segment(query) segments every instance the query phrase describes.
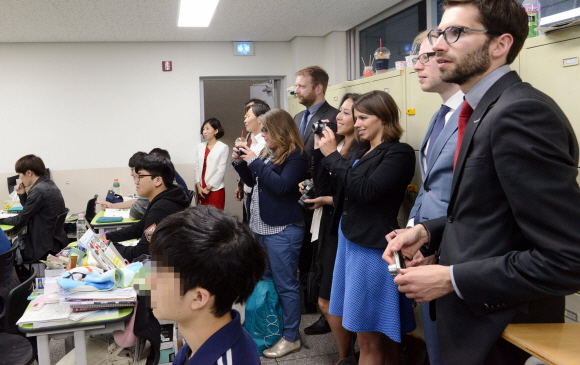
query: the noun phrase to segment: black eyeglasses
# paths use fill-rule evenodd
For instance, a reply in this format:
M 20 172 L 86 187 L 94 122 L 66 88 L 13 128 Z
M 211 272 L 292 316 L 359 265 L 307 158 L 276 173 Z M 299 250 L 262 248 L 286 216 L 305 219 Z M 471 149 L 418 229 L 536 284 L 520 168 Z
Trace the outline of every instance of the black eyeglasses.
M 503 34 L 498 32 L 487 30 L 480 30 L 463 27 L 451 26 L 443 30 L 434 29 L 429 32 L 427 36 L 430 44 L 434 45 L 437 39 L 442 35 L 447 43 L 450 44 L 457 42 L 460 37 L 462 33 L 468 32 L 477 33 L 486 33 L 498 35 Z
M 429 61 L 430 57 L 431 57 L 435 56 L 436 52 L 428 52 L 421 54 L 412 58 L 412 65 L 415 65 L 417 61 L 421 62 L 421 64 L 425 64 Z
M 155 177 L 157 177 L 157 175 L 153 175 L 149 174 L 148 175 L 142 174 L 134 174 L 133 179 L 135 180 L 133 181 L 139 182 L 141 178 L 149 176 L 153 179 Z
M 262 133 L 267 134 L 268 132 L 269 131 L 265 128 L 261 128 L 260 131 Z

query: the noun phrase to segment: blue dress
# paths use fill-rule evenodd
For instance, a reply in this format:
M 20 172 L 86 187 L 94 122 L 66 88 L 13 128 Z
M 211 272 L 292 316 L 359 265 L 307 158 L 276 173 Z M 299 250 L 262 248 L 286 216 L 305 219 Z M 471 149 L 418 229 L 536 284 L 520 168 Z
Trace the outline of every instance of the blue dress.
M 399 292 L 388 269 L 388 263 L 382 259 L 383 249 L 369 248 L 349 241 L 343 234 L 340 223 L 339 228 L 338 249 L 334 269 L 329 311 L 331 315 L 343 317 L 342 323 L 344 328 L 352 332 L 381 332 L 393 340 L 400 343 L 402 335 L 413 331 L 416 327 L 412 301 L 403 294 Z

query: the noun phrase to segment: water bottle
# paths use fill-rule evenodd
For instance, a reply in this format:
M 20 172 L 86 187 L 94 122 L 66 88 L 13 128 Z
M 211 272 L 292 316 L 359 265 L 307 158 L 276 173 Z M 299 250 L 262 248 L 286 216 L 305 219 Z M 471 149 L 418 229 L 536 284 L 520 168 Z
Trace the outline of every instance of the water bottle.
M 85 219 L 84 214 L 78 214 L 78 219 L 76 225 L 77 242 L 80 241 L 80 240 L 85 233 L 87 229 L 86 227 L 86 223 Z
M 118 180 L 119 179 L 114 179 L 113 187 L 113 191 L 115 194 L 119 194 L 120 196 L 120 184 Z
M 528 38 L 534 37 L 540 34 L 542 32 L 536 31 L 536 27 L 540 26 L 541 9 L 540 0 L 526 0 L 523 4 L 528 15 L 528 21 L 529 29 Z

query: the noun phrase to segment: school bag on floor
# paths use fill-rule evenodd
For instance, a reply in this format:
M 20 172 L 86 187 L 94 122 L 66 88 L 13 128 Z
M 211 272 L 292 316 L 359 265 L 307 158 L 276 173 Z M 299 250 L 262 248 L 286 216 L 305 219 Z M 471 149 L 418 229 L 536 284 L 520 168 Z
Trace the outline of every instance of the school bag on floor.
M 283 332 L 283 317 L 281 304 L 273 282 L 272 280 L 261 280 L 256 286 L 253 292 L 248 299 L 245 308 L 245 322 L 244 327 L 252 337 L 257 347 L 258 353 L 261 357 L 264 350 L 274 345 L 280 338 Z

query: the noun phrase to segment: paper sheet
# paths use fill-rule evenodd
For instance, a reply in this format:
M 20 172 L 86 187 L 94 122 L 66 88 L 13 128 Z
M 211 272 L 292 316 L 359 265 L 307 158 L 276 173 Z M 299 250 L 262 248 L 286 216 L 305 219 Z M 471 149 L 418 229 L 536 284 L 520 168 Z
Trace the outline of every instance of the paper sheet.
M 72 313 L 72 310 L 68 304 L 56 303 L 49 303 L 44 305 L 38 310 L 30 310 L 26 311 L 22 317 L 18 320 L 16 324 L 52 321 L 67 320 L 69 315 Z
M 121 217 L 124 219 L 129 219 L 130 211 L 129 209 L 106 209 L 104 214 L 103 217 Z

